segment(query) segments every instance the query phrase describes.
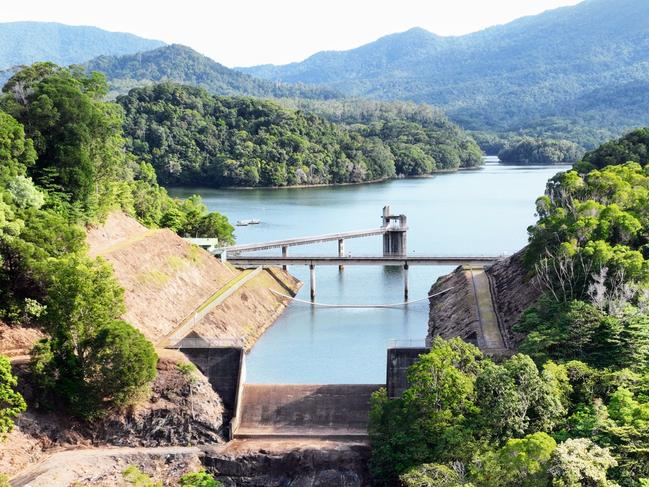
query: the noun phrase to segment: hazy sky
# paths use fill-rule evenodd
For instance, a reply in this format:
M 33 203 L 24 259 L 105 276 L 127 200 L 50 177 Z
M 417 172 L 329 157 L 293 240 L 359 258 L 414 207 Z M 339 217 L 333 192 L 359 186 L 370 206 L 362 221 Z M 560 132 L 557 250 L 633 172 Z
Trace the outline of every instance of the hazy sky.
M 0 22 L 23 20 L 53 21 L 77 25 L 92 25 L 109 30 L 130 32 L 141 36 L 187 45 L 228 66 L 244 66 L 267 63 L 281 64 L 301 60 L 320 50 L 342 50 L 356 47 L 385 35 L 418 26 L 441 35 L 457 35 L 471 32 L 557 7 L 578 4 L 580 0 L 176 0 L 26 0 L 11 1 L 4 0 L 0 12 Z

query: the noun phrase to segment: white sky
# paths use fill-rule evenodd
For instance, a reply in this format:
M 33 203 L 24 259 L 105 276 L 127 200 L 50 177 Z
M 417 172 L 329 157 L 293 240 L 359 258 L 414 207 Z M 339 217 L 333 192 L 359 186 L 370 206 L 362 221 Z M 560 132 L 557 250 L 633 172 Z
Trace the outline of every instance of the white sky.
M 318 51 L 351 49 L 385 35 L 418 26 L 440 35 L 456 35 L 468 33 L 561 6 L 578 4 L 581 0 L 173 0 L 17 0 L 2 0 L 0 8 L 0 22 L 24 20 L 53 21 L 75 25 L 91 25 L 114 31 L 122 31 L 171 43 L 185 44 L 228 66 L 245 66 L 268 63 L 281 64 L 301 60 Z

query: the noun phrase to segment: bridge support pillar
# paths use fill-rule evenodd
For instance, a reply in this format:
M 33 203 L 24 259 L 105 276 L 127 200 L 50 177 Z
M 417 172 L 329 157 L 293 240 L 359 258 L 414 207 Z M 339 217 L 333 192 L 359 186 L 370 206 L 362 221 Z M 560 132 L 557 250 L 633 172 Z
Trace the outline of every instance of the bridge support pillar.
M 338 256 L 342 258 L 343 257 L 344 257 L 345 250 L 344 247 L 344 239 L 339 239 L 338 242 Z M 341 271 L 344 269 L 344 265 L 339 265 L 339 271 Z
M 404 265 L 404 302 L 407 302 L 409 298 L 409 266 L 406 262 Z
M 285 258 L 288 256 L 288 246 L 282 246 L 281 251 L 282 249 L 282 257 Z M 283 264 L 282 268 L 285 272 L 287 270 L 287 266 Z
M 315 266 L 314 264 L 310 264 L 309 269 L 310 267 L 310 295 L 311 301 L 315 301 L 316 293 L 316 277 Z

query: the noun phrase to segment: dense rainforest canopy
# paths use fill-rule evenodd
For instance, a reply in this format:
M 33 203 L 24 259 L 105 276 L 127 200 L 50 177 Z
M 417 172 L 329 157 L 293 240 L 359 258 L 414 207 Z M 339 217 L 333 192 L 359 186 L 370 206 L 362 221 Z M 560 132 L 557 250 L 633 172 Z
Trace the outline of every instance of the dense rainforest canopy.
M 163 184 L 198 184 L 212 186 L 283 186 L 287 185 L 355 183 L 382 179 L 400 175 L 410 176 L 429 174 L 437 169 L 456 169 L 460 167 L 473 167 L 481 164 L 481 152 L 472 139 L 437 112 L 434 120 L 427 124 L 401 117 L 374 117 L 367 123 L 356 123 L 350 127 L 332 123 L 316 115 L 280 107 L 276 103 L 246 98 L 226 98 L 213 96 L 201 89 L 167 83 L 133 90 L 128 95 L 118 98 L 126 113 L 125 129 L 131 152 L 153 164 Z
M 583 154 L 583 150 L 575 143 L 563 140 L 549 140 L 527 137 L 521 137 L 509 141 L 497 154 L 500 160 L 505 163 L 522 164 L 544 164 L 567 163 L 573 163 L 579 160 Z
M 524 313 L 514 330 L 524 336 L 517 355 L 495 364 L 475 347 L 457 340 L 434 339 L 431 351 L 409 370 L 410 387 L 400 399 L 387 399 L 384 390 L 374 396 L 370 432 L 373 449 L 371 468 L 377 477 L 390 486 L 398 476 L 405 486 L 539 486 L 609 486 L 638 487 L 649 485 L 649 234 L 649 176 L 647 131 L 642 129 L 605 145 L 585 157 L 587 161 L 549 180 L 545 195 L 537 200 L 538 222 L 529 228 L 530 241 L 525 257 L 530 277 L 543 291 L 541 298 Z
M 111 408 L 126 406 L 144 393 L 156 374 L 157 357 L 153 346 L 139 331 L 120 319 L 124 309 L 123 292 L 107 263 L 101 259 L 91 259 L 87 254 L 84 225 L 99 222 L 112 210 L 122 210 L 148 225 L 169 227 L 183 234 L 214 237 L 231 242 L 234 229 L 222 215 L 209 212 L 197 197 L 182 201 L 171 199 L 157 183 L 153 167 L 127 153 L 122 135 L 122 111 L 118 105 L 103 101 L 107 88 L 104 77 L 98 74 L 86 75 L 82 70 L 62 68 L 50 63 L 39 63 L 18 72 L 4 86 L 0 101 L 0 319 L 8 325 L 18 324 L 39 327 L 47 336 L 32 349 L 31 370 L 41 391 L 41 404 L 65 408 L 68 412 L 86 418 L 101 416 Z M 11 429 L 13 417 L 25 408 L 13 389 L 15 381 L 7 370 L 5 361 L 0 360 L 0 436 Z
M 83 64 L 88 72 L 98 71 L 103 73 L 109 81 L 110 91 L 109 95 L 113 97 L 119 94 L 126 94 L 131 88 L 163 82 L 173 82 L 200 87 L 213 94 L 224 96 L 251 96 L 265 98 L 303 98 L 328 99 L 340 96 L 336 91 L 323 87 L 305 85 L 301 83 L 288 84 L 260 79 L 228 68 L 186 46 L 175 44 L 148 51 L 123 55 L 102 55 Z

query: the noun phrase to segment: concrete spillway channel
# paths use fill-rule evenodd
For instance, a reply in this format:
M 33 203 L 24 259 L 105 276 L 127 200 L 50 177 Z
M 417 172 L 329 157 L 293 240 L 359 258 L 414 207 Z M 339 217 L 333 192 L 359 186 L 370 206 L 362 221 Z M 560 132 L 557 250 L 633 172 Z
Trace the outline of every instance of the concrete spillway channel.
M 473 290 L 482 338 L 483 350 L 487 352 L 503 352 L 506 348 L 505 343 L 500 328 L 494 304 L 494 299 L 488 276 L 483 266 L 479 268 L 471 267 L 467 268 L 471 274 Z
M 337 385 L 245 384 L 243 392 L 240 424 L 234 435 L 235 438 L 290 438 L 303 437 L 329 439 L 363 439 L 367 437 L 367 431 L 371 394 L 385 385 Z

